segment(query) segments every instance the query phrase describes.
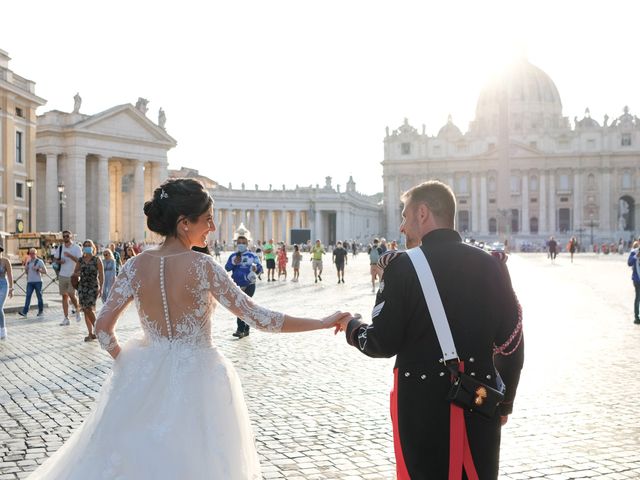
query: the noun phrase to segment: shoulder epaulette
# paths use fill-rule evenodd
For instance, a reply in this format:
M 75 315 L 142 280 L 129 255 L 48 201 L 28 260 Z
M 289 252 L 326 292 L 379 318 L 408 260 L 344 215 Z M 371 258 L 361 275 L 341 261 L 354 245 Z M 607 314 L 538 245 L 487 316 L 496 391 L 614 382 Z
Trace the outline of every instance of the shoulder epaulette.
M 390 263 L 392 261 L 399 256 L 401 252 L 392 250 L 388 250 L 380 256 L 379 261 L 378 259 L 377 265 L 380 269 L 384 270 Z

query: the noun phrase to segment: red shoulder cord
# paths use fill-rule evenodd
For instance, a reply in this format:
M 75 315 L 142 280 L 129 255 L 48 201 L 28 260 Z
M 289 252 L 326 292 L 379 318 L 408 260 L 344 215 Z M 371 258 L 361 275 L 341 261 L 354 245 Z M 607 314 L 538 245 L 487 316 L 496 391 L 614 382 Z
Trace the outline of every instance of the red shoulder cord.
M 461 480 L 463 468 L 466 472 L 468 480 L 479 480 L 470 449 L 463 409 L 452 403 L 450 405 L 450 448 L 449 471 L 449 480 Z M 459 362 L 459 371 L 464 373 L 464 362 Z

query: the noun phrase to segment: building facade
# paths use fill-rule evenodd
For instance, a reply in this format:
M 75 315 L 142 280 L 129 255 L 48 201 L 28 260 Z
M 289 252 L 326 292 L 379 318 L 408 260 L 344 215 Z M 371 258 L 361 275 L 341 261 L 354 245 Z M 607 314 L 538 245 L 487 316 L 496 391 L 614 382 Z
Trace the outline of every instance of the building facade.
M 59 231 L 61 227 L 76 233 L 79 240 L 90 238 L 96 242 L 104 244 L 111 240 L 144 242 L 156 240 L 146 227 L 143 206 L 145 200 L 151 198 L 153 189 L 167 178 L 168 166 L 167 153 L 177 143 L 164 129 L 165 115 L 161 108 L 157 125 L 147 118 L 147 101 L 141 97 L 135 105 L 123 104 L 93 115 L 80 113 L 82 99 L 76 93 L 73 112 L 49 111 L 37 118 L 37 129 L 35 175 L 39 211 L 37 227 L 39 231 Z
M 582 119 L 574 118 L 573 122 L 563 115 L 560 95 L 552 79 L 541 70 L 522 58 L 486 85 L 478 99 L 475 118 L 465 134 L 454 124 L 451 117 L 435 136 L 426 134 L 424 125 L 420 133 L 406 120 L 397 130 L 385 132 L 383 166 L 385 231 L 388 238 L 396 238 L 401 219 L 400 195 L 410 187 L 428 179 L 438 179 L 453 187 L 458 203 L 456 227 L 462 234 L 484 240 L 510 239 L 512 243 L 540 242 L 552 235 L 562 237 L 579 236 L 585 244 L 637 237 L 639 216 L 635 201 L 640 197 L 640 120 L 625 107 L 613 121 L 606 115 L 601 123 L 592 118 L 587 108 Z
M 331 177 L 326 177 L 324 187 L 317 186 L 302 187 L 298 186 L 294 189 L 273 189 L 271 185 L 268 190 L 260 189 L 257 184 L 251 189 L 247 189 L 244 184 L 238 189 L 224 187 L 209 179 L 198 174 L 197 170 L 184 168 L 170 171 L 170 176 L 195 178 L 207 186 L 215 202 L 214 207 L 215 221 L 217 228 L 213 235 L 214 239 L 229 245 L 233 244 L 235 232 L 242 223 L 249 231 L 253 240 L 267 240 L 272 238 L 278 242 L 292 243 L 291 230 L 302 229 L 310 230 L 310 240 L 320 239 L 326 245 L 334 244 L 338 241 L 351 240 L 361 243 L 369 243 L 373 237 L 380 235 L 382 223 L 380 201 L 376 196 L 367 196 L 357 192 L 355 183 L 351 177 L 347 183 L 345 191 L 341 191 L 340 185 L 333 187 Z
M 10 58 L 5 51 L 0 50 L 0 231 L 7 232 L 26 231 L 30 229 L 29 222 L 33 228 L 37 219 L 37 199 L 32 193 L 36 176 L 36 109 L 47 102 L 35 94 L 35 83 L 14 73 L 9 67 Z

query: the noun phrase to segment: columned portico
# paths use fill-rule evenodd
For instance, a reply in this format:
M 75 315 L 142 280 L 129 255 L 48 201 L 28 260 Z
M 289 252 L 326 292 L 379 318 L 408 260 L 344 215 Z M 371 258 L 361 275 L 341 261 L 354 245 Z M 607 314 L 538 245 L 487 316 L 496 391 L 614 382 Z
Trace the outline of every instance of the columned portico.
M 47 217 L 46 226 L 52 231 L 57 231 L 59 227 L 57 184 L 64 183 L 66 200 L 63 212 L 63 227 L 73 231 L 79 241 L 89 238 L 102 245 L 112 240 L 144 242 L 147 238 L 143 206 L 145 200 L 150 199 L 154 189 L 167 178 L 167 151 L 176 145 L 175 140 L 146 117 L 145 112 L 129 104 L 124 104 L 94 115 L 80 114 L 81 98 L 74 113 L 51 111 L 38 117 L 37 150 L 40 161 L 45 161 L 46 165 L 36 170 L 45 175 L 44 181 L 35 179 L 45 187 L 44 205 L 38 204 L 39 214 Z M 154 242 L 158 237 L 149 237 Z

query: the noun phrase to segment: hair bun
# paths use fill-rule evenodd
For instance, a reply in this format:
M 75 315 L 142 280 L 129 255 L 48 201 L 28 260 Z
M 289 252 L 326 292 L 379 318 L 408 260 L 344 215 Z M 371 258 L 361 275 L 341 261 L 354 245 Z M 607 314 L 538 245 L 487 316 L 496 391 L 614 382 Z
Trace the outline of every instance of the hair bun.
M 147 225 L 150 230 L 163 236 L 167 236 L 170 232 L 163 214 L 162 210 L 159 206 L 157 200 L 155 199 L 145 202 L 144 207 L 144 212 L 147 217 Z

